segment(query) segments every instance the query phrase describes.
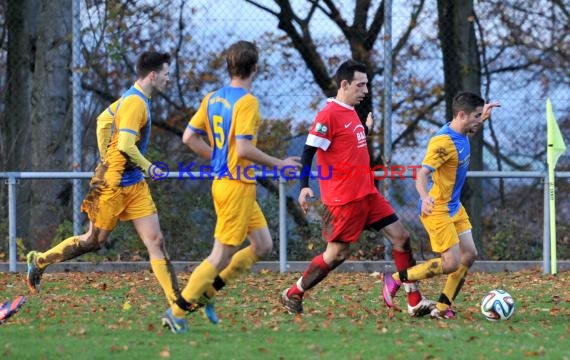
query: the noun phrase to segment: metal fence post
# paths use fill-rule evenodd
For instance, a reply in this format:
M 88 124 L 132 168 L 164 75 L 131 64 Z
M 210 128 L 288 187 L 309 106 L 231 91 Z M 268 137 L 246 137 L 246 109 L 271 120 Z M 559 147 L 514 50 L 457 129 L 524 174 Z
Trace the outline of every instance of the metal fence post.
M 16 236 L 16 186 L 17 180 L 15 176 L 10 176 L 7 181 L 8 187 L 8 208 L 9 230 L 9 272 L 16 272 L 17 253 Z
M 384 98 L 383 129 L 384 133 L 383 158 L 384 166 L 388 167 L 391 161 L 392 147 L 392 124 L 391 120 L 392 114 L 392 84 L 393 80 L 392 67 L 392 0 L 386 0 L 384 3 L 384 34 L 383 41 L 384 53 L 383 88 Z M 383 242 L 385 247 L 384 260 L 388 261 L 392 261 L 392 244 L 387 237 L 383 236 Z M 383 194 L 389 201 L 393 200 L 390 194 L 391 187 L 389 181 L 383 181 Z
M 286 198 L 286 194 L 285 187 L 286 181 L 282 177 L 278 177 L 279 185 L 279 265 L 280 273 L 285 273 L 287 268 L 287 219 Z
M 543 274 L 550 274 L 550 231 L 549 196 L 549 184 L 548 171 L 543 179 L 544 187 L 543 215 Z

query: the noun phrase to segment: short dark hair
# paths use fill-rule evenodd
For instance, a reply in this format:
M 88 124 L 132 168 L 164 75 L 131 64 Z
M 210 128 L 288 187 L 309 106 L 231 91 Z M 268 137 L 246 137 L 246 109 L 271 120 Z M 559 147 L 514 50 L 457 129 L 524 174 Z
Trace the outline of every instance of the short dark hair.
M 355 72 L 361 72 L 366 74 L 367 70 L 365 65 L 356 61 L 352 60 L 347 60 L 340 65 L 335 75 L 337 88 L 340 88 L 340 83 L 341 85 L 342 80 L 347 80 L 349 83 L 353 81 Z
M 138 78 L 143 78 L 147 76 L 150 72 L 155 71 L 160 71 L 164 64 L 169 64 L 171 59 L 170 54 L 150 51 L 148 51 L 141 54 L 138 59 L 136 65 L 136 70 Z
M 453 117 L 456 117 L 459 112 L 462 111 L 468 114 L 474 112 L 477 107 L 484 106 L 485 100 L 478 95 L 474 93 L 468 92 L 460 92 L 453 98 L 452 105 L 452 109 Z
M 238 77 L 242 79 L 249 77 L 256 67 L 258 61 L 259 55 L 256 45 L 251 42 L 242 40 L 233 44 L 227 49 L 226 54 L 227 71 L 231 78 Z

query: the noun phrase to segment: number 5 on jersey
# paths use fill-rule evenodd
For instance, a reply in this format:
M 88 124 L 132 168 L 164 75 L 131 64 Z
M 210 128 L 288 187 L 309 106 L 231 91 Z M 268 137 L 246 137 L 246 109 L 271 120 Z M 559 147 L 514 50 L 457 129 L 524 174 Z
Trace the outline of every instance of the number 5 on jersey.
M 224 130 L 223 132 L 222 124 L 223 120 L 222 116 L 217 115 L 213 115 L 213 129 L 215 142 L 216 146 L 218 149 L 222 149 L 224 145 L 225 139 Z

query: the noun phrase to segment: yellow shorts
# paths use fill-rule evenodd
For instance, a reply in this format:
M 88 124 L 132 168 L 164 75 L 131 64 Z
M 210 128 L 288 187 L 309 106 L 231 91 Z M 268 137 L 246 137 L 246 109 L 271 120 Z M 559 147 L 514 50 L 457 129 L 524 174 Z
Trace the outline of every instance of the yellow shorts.
M 214 234 L 215 238 L 221 243 L 225 245 L 238 246 L 244 242 L 246 235 L 252 231 L 267 227 L 267 222 L 256 200 L 256 183 L 245 183 L 240 181 L 224 179 L 214 180 L 212 186 L 212 195 L 217 216 L 217 221 Z
M 432 214 L 427 216 L 425 215 L 420 216 L 420 219 L 425 228 L 428 233 L 432 249 L 433 252 L 441 253 L 447 250 L 459 242 L 459 235 L 472 228 L 467 212 L 462 205 L 458 212 L 451 218 L 448 213 L 446 214 Z
M 114 229 L 118 220 L 127 221 L 136 219 L 151 215 L 157 212 L 155 204 L 152 198 L 148 184 L 144 180 L 130 186 L 124 187 L 117 186 L 111 187 L 103 185 L 94 178 L 91 182 L 91 186 L 89 191 L 82 204 L 82 211 L 86 212 L 92 223 L 98 228 L 110 231 Z

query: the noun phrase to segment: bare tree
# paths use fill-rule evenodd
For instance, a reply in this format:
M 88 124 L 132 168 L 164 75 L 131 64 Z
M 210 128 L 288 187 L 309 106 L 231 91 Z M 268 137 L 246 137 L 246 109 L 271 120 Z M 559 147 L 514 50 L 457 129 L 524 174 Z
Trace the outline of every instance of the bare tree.
M 452 98 L 460 91 L 469 91 L 481 95 L 481 65 L 474 24 L 475 20 L 472 0 L 464 1 L 438 0 L 438 11 L 439 37 L 442 49 L 445 81 L 446 119 L 451 120 L 452 116 Z M 477 178 L 470 178 L 466 183 L 462 196 L 462 201 L 465 205 L 470 215 L 470 219 L 473 226 L 473 235 L 480 254 L 484 256 L 481 240 L 481 225 L 482 191 L 481 180 Z M 471 170 L 483 170 L 483 130 L 471 136 Z
M 41 2 L 38 20 L 38 34 L 32 95 L 31 132 L 30 153 L 31 151 L 31 167 L 33 171 L 60 171 L 69 170 L 65 152 L 71 126 L 70 107 L 70 80 L 71 46 L 72 0 L 46 0 Z M 62 221 L 61 200 L 65 199 L 66 183 L 61 182 L 33 181 L 31 193 L 30 236 L 44 246 L 50 246 L 49 242 L 42 244 L 41 241 L 50 241 L 55 232 L 55 227 Z
M 382 62 L 377 57 L 378 40 L 384 21 L 384 1 L 380 2 L 376 7 L 372 7 L 371 0 L 356 0 L 354 3 L 352 20 L 348 20 L 341 12 L 338 4 L 331 0 L 320 1 L 316 0 L 307 1 L 309 5 L 303 15 L 296 13 L 290 0 L 273 0 L 278 9 L 274 9 L 258 1 L 250 0 L 244 0 L 250 4 L 261 9 L 274 16 L 279 20 L 278 27 L 286 33 L 293 47 L 297 50 L 319 86 L 325 95 L 330 97 L 336 95 L 336 86 L 334 80 L 330 75 L 325 56 L 319 50 L 312 34 L 310 24 L 318 10 L 329 18 L 338 28 L 349 46 L 351 58 L 366 65 L 368 72 L 369 85 L 373 81 L 375 76 L 383 73 Z M 424 0 L 420 0 L 413 8 L 408 27 L 396 44 L 393 51 L 393 58 L 398 57 L 413 30 L 417 24 L 417 19 L 423 8 Z M 361 121 L 365 121 L 368 112 L 372 111 L 372 96 L 368 96 L 357 108 Z M 372 94 L 373 89 L 369 89 Z
M 0 168 L 6 171 L 18 171 L 22 169 L 29 169 L 31 165 L 31 153 L 29 149 L 32 128 L 30 119 L 32 110 L 30 98 L 32 93 L 36 43 L 36 19 L 39 7 L 39 0 L 8 0 L 6 11 L 7 44 L 6 92 L 3 119 L 0 123 L 0 131 L 2 138 L 2 154 Z M 25 236 L 29 227 L 29 220 L 30 182 L 20 182 L 18 189 L 18 217 L 17 221 L 19 234 Z M 4 198 L 4 191 L 0 196 L 0 200 Z M 2 205 L 6 204 L 2 200 Z

